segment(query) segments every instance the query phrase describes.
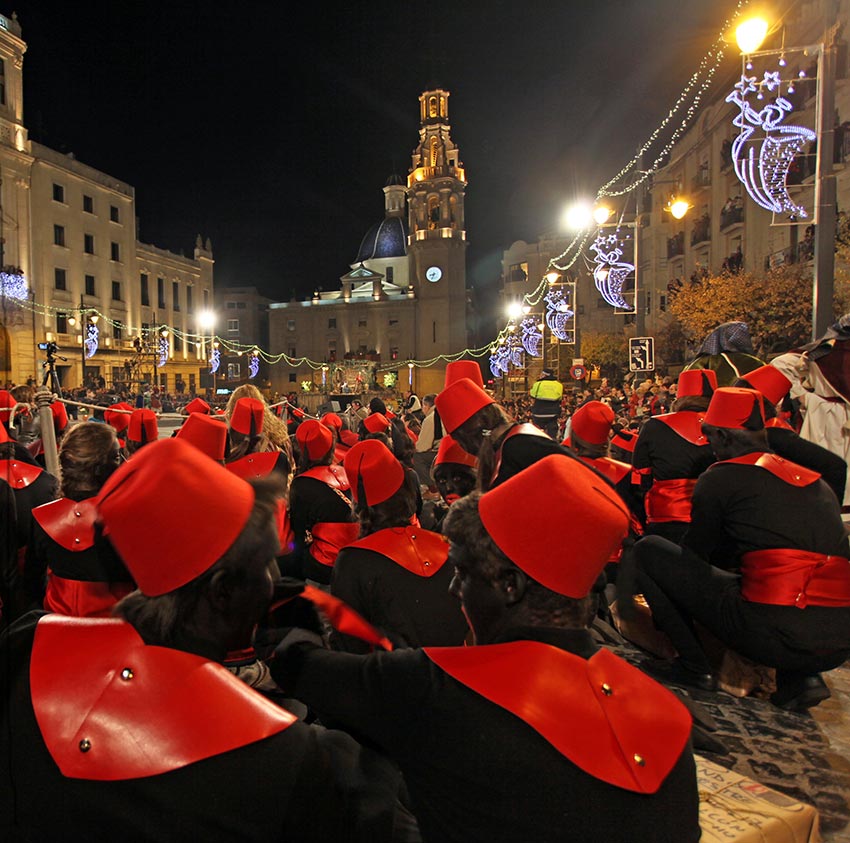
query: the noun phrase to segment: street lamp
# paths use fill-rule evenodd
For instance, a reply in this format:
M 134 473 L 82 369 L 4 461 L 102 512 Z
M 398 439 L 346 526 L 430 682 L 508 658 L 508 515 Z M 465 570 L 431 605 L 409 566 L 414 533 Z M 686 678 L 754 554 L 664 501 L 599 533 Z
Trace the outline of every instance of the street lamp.
M 833 166 L 834 142 L 836 57 L 837 23 L 826 30 L 821 43 L 797 48 L 784 46 L 778 50 L 759 50 L 772 28 L 764 18 L 752 18 L 742 22 L 736 29 L 735 34 L 745 68 L 749 69 L 752 57 L 780 55 L 780 66 L 784 66 L 786 52 L 818 53 L 818 74 L 815 135 L 816 151 L 815 193 L 815 242 L 814 246 L 812 340 L 820 338 L 833 322 L 834 270 L 834 255 L 837 217 L 836 212 L 836 184 Z

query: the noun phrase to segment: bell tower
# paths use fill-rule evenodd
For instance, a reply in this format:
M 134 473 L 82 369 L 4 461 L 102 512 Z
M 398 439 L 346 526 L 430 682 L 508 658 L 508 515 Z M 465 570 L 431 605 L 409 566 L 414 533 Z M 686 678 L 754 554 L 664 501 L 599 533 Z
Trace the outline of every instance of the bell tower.
M 21 36 L 21 27 L 14 14 L 10 19 L 0 14 L 0 144 L 13 147 L 20 152 L 29 152 L 28 134 L 23 122 L 23 93 L 22 76 L 23 57 L 27 47 Z
M 449 92 L 439 87 L 420 94 L 420 118 L 419 143 L 412 153 L 412 163 L 407 182 L 409 233 L 410 282 L 417 298 L 416 354 L 419 359 L 460 351 L 467 347 L 466 312 L 466 237 L 464 207 L 466 178 L 458 147 L 451 139 L 448 106 Z

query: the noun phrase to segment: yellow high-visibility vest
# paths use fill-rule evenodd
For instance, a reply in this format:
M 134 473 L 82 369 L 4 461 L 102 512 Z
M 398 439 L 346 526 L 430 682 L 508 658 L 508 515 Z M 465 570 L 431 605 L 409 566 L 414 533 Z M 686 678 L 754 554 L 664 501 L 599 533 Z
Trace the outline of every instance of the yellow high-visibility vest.
M 556 380 L 538 380 L 532 386 L 529 394 L 533 398 L 542 400 L 557 401 L 561 400 L 563 393 L 563 387 L 562 383 Z

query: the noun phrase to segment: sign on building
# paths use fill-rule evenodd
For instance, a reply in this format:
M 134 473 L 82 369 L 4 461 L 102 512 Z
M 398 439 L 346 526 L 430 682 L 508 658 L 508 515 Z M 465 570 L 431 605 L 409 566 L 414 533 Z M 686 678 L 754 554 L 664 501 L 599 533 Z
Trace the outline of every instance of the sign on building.
M 635 337 L 629 339 L 629 368 L 631 372 L 642 371 L 654 371 L 655 367 L 654 356 L 654 337 Z

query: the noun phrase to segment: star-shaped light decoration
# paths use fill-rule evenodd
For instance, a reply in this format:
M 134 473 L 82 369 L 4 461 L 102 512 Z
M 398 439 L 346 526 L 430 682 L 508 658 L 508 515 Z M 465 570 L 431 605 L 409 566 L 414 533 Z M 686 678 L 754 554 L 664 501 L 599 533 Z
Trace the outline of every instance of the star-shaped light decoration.
M 764 74 L 764 78 L 762 85 L 767 88 L 768 91 L 772 91 L 781 86 L 780 71 L 768 72 L 767 70 Z
M 747 93 L 756 91 L 756 77 L 749 77 L 743 74 L 742 75 L 740 81 L 733 86 L 739 90 L 742 96 L 745 96 Z

